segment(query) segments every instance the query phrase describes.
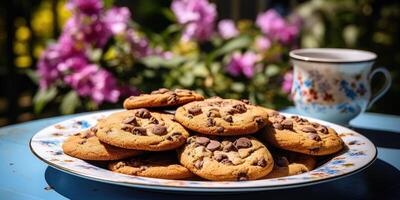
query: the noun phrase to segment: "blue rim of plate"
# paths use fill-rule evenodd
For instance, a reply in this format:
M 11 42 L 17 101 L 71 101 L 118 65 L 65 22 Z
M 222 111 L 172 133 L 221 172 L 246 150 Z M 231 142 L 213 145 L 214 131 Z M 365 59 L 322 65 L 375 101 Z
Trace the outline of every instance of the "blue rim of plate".
M 340 174 L 331 174 L 329 167 L 326 165 L 336 162 L 340 164 L 341 160 L 334 160 L 344 155 L 353 149 L 347 145 L 348 150 L 332 158 L 324 164 L 309 172 L 298 175 L 272 179 L 268 179 L 268 181 L 273 180 L 278 181 L 289 179 L 287 180 L 298 178 L 307 174 L 318 172 L 324 172 L 322 177 L 307 180 L 309 181 L 294 182 L 286 184 L 267 185 L 261 183 L 267 179 L 261 180 L 246 181 L 240 182 L 227 182 L 180 180 L 170 180 L 150 178 L 138 177 L 115 173 L 108 170 L 107 171 L 121 177 L 135 177 L 140 179 L 141 181 L 137 182 L 112 180 L 87 173 L 58 164 L 43 156 L 36 148 L 34 142 L 37 141 L 42 142 L 34 138 L 48 129 L 54 127 L 73 121 L 80 121 L 81 118 L 97 115 L 106 115 L 120 110 L 112 110 L 114 111 L 97 112 L 69 119 L 63 121 L 47 127 L 35 134 L 31 139 L 29 143 L 30 149 L 34 155 L 51 167 L 73 175 L 95 181 L 138 188 L 164 191 L 185 192 L 240 192 L 257 191 L 283 189 L 294 188 L 318 184 L 346 177 L 362 171 L 370 166 L 377 159 L 377 150 L 374 144 L 364 136 L 350 129 L 324 121 L 306 117 L 307 119 L 321 123 L 325 125 L 339 127 L 347 132 L 344 134 L 351 134 L 362 139 L 362 141 L 367 143 L 371 147 L 368 161 L 358 166 L 358 167 Z M 183 185 L 179 184 L 174 184 L 170 185 L 166 184 L 155 184 L 153 180 L 164 182 L 168 182 L 172 183 L 179 182 L 189 182 L 190 184 Z M 261 182 L 256 186 L 243 186 L 242 183 L 250 183 Z M 82 160 L 65 155 L 61 155 L 74 160 Z M 100 168 L 89 163 L 85 163 L 93 168 Z M 207 184 L 215 185 L 219 183 L 223 186 L 207 186 Z M 227 183 L 233 183 L 233 186 L 229 187 L 225 185 Z M 292 114 L 281 113 L 290 117 Z M 326 170 L 328 174 L 323 175 Z M 342 133 L 338 131 L 339 135 Z M 354 154 L 358 155 L 356 151 Z

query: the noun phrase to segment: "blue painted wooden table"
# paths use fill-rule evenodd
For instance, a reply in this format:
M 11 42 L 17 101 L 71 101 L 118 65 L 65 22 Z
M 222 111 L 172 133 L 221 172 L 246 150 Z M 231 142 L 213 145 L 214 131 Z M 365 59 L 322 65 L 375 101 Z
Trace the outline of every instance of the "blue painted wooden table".
M 53 200 L 62 199 L 165 199 L 211 199 L 275 199 L 305 198 L 313 199 L 400 199 L 400 116 L 365 113 L 351 122 L 351 127 L 369 138 L 378 148 L 378 159 L 367 169 L 357 174 L 331 182 L 310 186 L 292 189 L 249 193 L 216 195 L 211 197 L 195 194 L 177 194 L 149 191 L 97 182 L 73 176 L 49 167 L 34 156 L 29 150 L 29 140 L 36 132 L 45 127 L 78 115 L 71 115 L 51 118 L 0 128 L 0 200 L 21 199 L 25 200 L 38 199 L 49 199 Z M 292 109 L 288 109 L 284 112 L 296 112 Z

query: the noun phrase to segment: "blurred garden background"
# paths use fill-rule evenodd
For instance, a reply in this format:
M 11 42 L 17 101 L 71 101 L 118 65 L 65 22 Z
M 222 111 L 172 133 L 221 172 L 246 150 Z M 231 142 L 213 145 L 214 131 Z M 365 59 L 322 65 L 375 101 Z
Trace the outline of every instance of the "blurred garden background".
M 0 2 L 0 126 L 46 117 L 101 109 L 122 108 L 121 103 L 128 95 L 137 95 L 160 87 L 193 89 L 207 96 L 216 95 L 229 98 L 249 98 L 252 102 L 277 109 L 290 106 L 291 66 L 288 59 L 288 53 L 291 49 L 313 47 L 355 48 L 376 52 L 379 56 L 375 66 L 383 66 L 389 69 L 393 78 L 393 84 L 389 92 L 375 104 L 370 111 L 379 113 L 400 114 L 400 69 L 400 2 L 395 0 L 348 0 L 344 1 L 324 0 L 209 0 L 150 0 L 14 0 Z M 375 92 L 383 81 L 380 77 L 374 80 Z

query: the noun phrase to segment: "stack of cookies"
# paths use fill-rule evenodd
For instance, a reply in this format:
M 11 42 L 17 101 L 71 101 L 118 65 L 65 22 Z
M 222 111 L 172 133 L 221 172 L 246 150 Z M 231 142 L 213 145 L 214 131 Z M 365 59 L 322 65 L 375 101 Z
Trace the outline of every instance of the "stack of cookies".
M 193 91 L 178 89 L 173 91 L 163 88 L 151 93 L 128 98 L 124 102 L 125 111 L 114 113 L 99 121 L 97 125 L 89 129 L 71 136 L 64 142 L 63 147 L 64 152 L 71 156 L 86 160 L 95 160 L 108 162 L 108 168 L 113 171 L 130 175 L 168 179 L 203 179 L 217 181 L 240 181 L 279 177 L 297 174 L 312 170 L 316 165 L 316 156 L 333 154 L 343 148 L 343 142 L 334 130 L 314 122 L 295 116 L 288 118 L 273 110 L 250 104 L 247 100 L 224 99 L 217 97 L 204 100 L 203 96 Z M 164 112 L 176 108 L 175 114 Z

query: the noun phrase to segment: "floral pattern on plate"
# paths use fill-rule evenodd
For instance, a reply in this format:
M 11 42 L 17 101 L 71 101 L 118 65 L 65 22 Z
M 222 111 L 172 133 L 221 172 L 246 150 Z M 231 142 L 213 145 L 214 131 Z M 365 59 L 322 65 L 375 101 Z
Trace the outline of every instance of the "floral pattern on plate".
M 319 120 L 307 118 L 335 129 L 346 144 L 347 148 L 334 156 L 322 165 L 312 171 L 298 175 L 279 178 L 237 182 L 231 181 L 218 182 L 206 181 L 176 180 L 170 180 L 132 176 L 112 172 L 106 169 L 95 166 L 88 162 L 64 154 L 61 148 L 62 143 L 68 136 L 77 132 L 88 128 L 96 124 L 98 120 L 116 111 L 111 111 L 99 112 L 67 120 L 43 129 L 33 136 L 30 143 L 32 152 L 43 161 L 55 168 L 82 177 L 109 183 L 150 189 L 180 191 L 217 192 L 251 191 L 266 190 L 301 186 L 313 184 L 338 178 L 344 175 L 359 171 L 370 165 L 375 159 L 377 154 L 375 146 L 364 136 L 347 128 L 337 125 Z M 284 115 L 290 116 L 288 113 Z

